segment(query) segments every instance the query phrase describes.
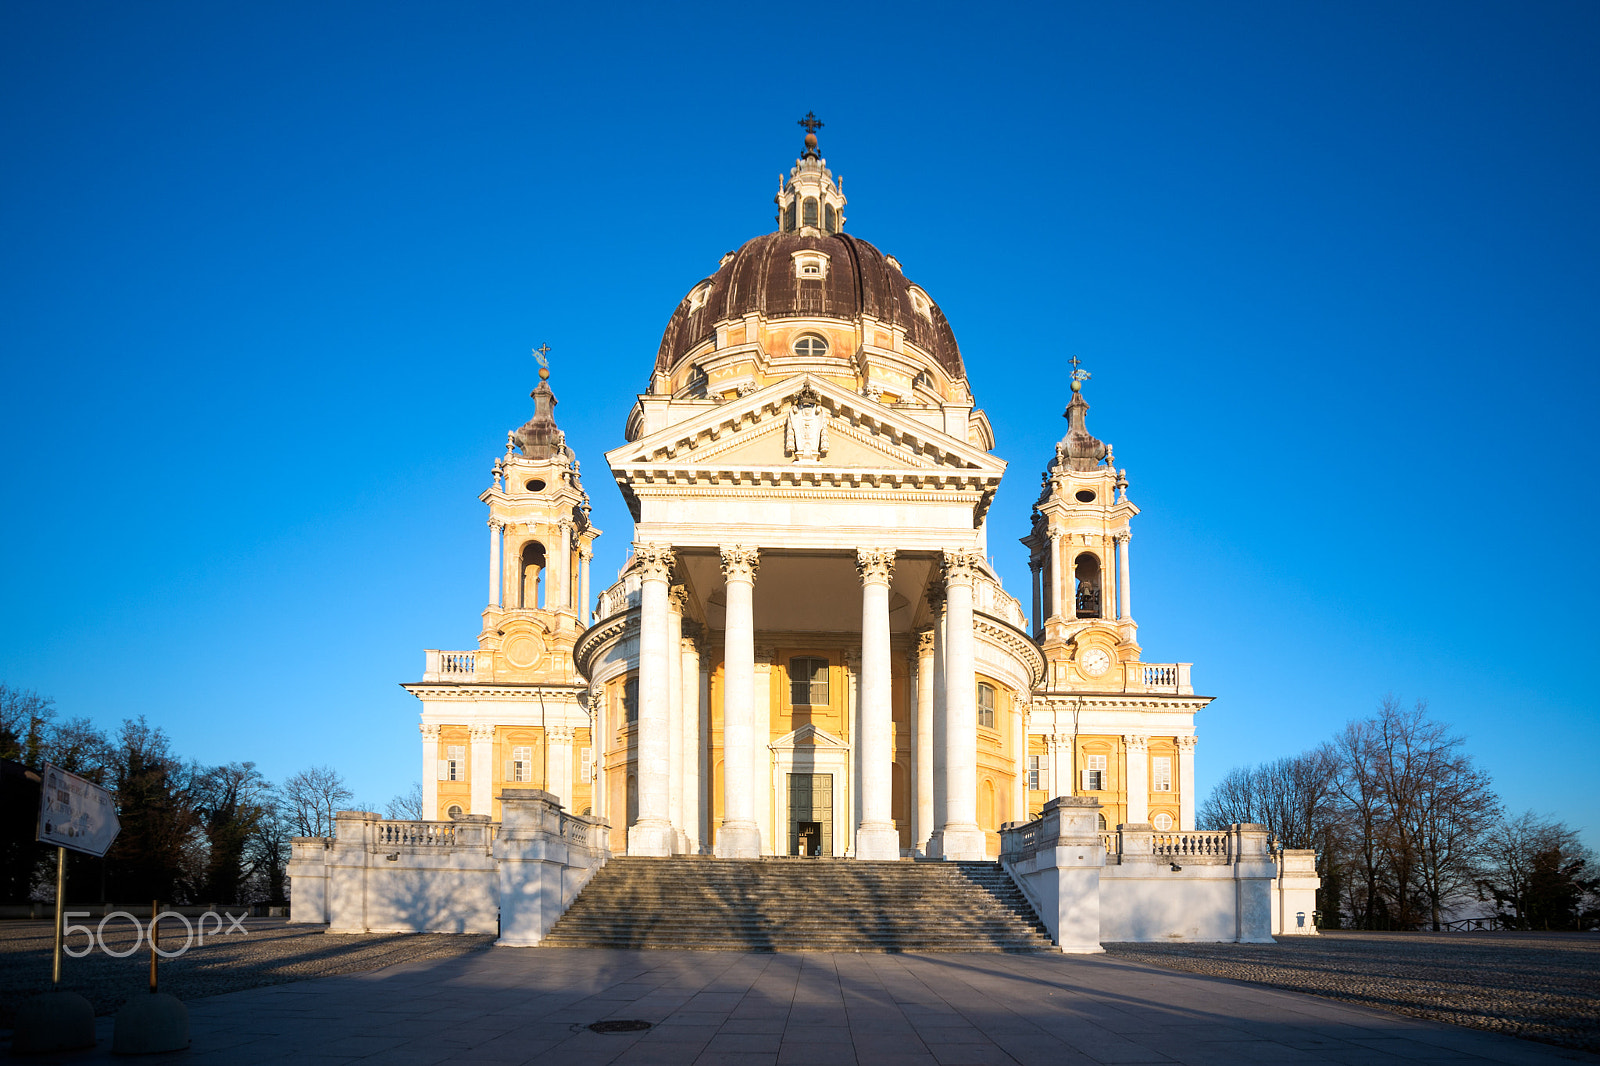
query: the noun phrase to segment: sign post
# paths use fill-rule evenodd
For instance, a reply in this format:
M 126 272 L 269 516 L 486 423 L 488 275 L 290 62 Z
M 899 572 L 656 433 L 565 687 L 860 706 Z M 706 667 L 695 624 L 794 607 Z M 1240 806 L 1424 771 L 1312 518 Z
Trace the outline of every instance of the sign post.
M 86 999 L 76 993 L 61 990 L 67 849 L 102 858 L 121 830 L 111 793 L 83 778 L 47 763 L 43 769 L 36 840 L 57 846 L 55 925 L 51 992 L 36 998 L 17 1016 L 12 1045 L 13 1053 L 37 1053 L 93 1047 L 96 1041 L 93 1009 Z

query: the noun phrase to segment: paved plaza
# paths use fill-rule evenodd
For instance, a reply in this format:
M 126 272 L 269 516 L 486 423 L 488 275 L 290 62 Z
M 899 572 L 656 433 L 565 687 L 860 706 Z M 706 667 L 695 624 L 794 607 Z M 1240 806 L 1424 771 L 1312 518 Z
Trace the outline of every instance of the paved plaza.
M 382 1066 L 425 1066 L 436 1063 L 857 1063 L 1017 1063 L 1062 1066 L 1079 1063 L 1517 1063 L 1600 1062 L 1597 1056 L 1303 995 L 1159 968 L 1113 957 L 967 955 L 751 954 L 575 949 L 495 949 L 449 958 L 418 959 L 367 973 L 279 984 L 190 1002 L 192 1049 L 141 1061 L 226 1064 L 292 1062 L 304 1066 L 367 1062 Z M 111 1018 L 105 1017 L 97 1050 L 34 1061 L 80 1063 L 110 1060 Z M 608 1019 L 652 1022 L 644 1032 L 596 1033 L 587 1026 Z

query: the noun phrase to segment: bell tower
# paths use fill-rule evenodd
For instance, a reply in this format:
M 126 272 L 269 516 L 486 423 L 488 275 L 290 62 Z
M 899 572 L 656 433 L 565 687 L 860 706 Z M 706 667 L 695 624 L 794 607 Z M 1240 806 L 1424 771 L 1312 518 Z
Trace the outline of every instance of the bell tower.
M 1126 472 L 1115 468 L 1112 448 L 1088 432 L 1083 385 L 1091 377 L 1073 357 L 1072 396 L 1064 414 L 1070 425 L 1042 479 L 1041 494 L 1033 509 L 1033 530 L 1022 541 L 1031 551 L 1034 634 L 1046 654 L 1049 686 L 1095 690 L 1111 685 L 1120 689 L 1122 664 L 1138 662 L 1137 625 L 1132 618 L 1129 573 L 1130 521 L 1140 510 L 1128 501 Z
M 478 674 L 483 674 L 482 658 L 490 659 L 493 679 L 522 681 L 567 680 L 574 678 L 571 656 L 573 642 L 589 622 L 589 569 L 593 542 L 600 532 L 590 523 L 590 502 L 579 477 L 579 466 L 553 416 L 557 400 L 549 384 L 549 368 L 541 364 L 538 384 L 530 395 L 534 402 L 533 418 L 507 436 L 506 452 L 493 466 L 493 485 L 479 497 L 489 506 L 490 548 L 489 602 L 483 613 Z M 545 348 L 535 353 L 543 364 Z

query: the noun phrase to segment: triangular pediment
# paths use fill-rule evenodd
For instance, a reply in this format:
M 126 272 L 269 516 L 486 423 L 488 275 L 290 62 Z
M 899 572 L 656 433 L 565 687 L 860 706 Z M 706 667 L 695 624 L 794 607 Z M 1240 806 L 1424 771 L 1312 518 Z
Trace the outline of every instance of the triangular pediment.
M 815 748 L 848 750 L 849 745 L 841 738 L 813 724 L 808 723 L 773 741 L 769 746 L 773 751 L 803 748 Z
M 979 448 L 916 419 L 909 413 L 864 397 L 826 379 L 800 374 L 725 403 L 644 436 L 606 454 L 613 470 L 642 466 L 679 468 L 750 469 L 808 468 L 822 470 L 879 470 L 939 473 L 961 471 L 998 478 L 1006 464 Z M 814 404 L 816 414 L 807 425 L 790 419 L 800 402 Z

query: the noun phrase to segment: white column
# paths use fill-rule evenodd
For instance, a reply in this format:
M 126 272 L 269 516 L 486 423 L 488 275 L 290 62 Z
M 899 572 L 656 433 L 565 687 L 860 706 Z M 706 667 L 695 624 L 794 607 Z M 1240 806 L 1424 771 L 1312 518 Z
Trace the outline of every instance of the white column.
M 918 634 L 917 651 L 916 717 L 915 800 L 916 821 L 913 830 L 913 842 L 918 851 L 926 854 L 926 843 L 934 827 L 934 740 L 933 735 L 934 701 L 934 632 L 929 630 Z
M 1183 736 L 1177 738 L 1179 750 L 1178 782 L 1180 811 L 1179 828 L 1183 831 L 1193 831 L 1195 827 L 1194 756 L 1197 738 L 1193 736 Z
M 546 608 L 552 610 L 570 607 L 572 537 L 574 525 L 570 519 L 564 518 L 557 523 L 559 532 L 558 545 L 554 553 L 555 559 L 547 561 L 553 579 L 548 586 L 546 596 Z
M 590 562 L 593 556 L 592 550 L 587 547 L 579 547 L 580 573 L 579 583 L 580 589 L 580 599 L 578 605 L 580 623 L 586 626 L 592 623 L 592 602 L 590 598 Z
M 470 732 L 470 813 L 477 815 L 491 815 L 493 794 L 494 744 L 495 731 L 493 726 L 473 725 Z
M 758 548 L 741 545 L 721 547 L 722 569 L 726 580 L 724 718 L 724 819 L 715 841 L 715 854 L 722 858 L 758 858 L 762 840 L 755 820 L 754 787 L 752 756 L 753 734 L 752 723 L 754 659 L 753 586 L 759 563 Z
M 591 809 L 594 816 L 609 818 L 608 782 L 605 768 L 609 747 L 609 726 L 606 703 L 603 689 L 591 690 L 585 694 L 590 712 L 590 740 L 592 752 L 591 769 L 592 802 Z
M 900 859 L 899 836 L 892 815 L 893 736 L 889 598 L 895 555 L 893 548 L 857 549 L 857 567 L 862 582 L 861 707 L 862 818 L 857 828 L 855 857 L 864 860 L 891 861 Z
M 972 602 L 974 571 L 980 557 L 969 551 L 944 552 L 944 574 L 946 585 L 946 626 L 948 638 L 945 703 L 946 707 L 945 754 L 947 788 L 941 822 L 941 856 L 947 859 L 982 860 L 986 858 L 986 840 L 976 821 L 976 796 L 977 784 L 976 751 L 975 656 Z
M 669 591 L 667 649 L 669 668 L 668 695 L 669 699 L 668 730 L 669 771 L 668 816 L 674 831 L 674 852 L 681 853 L 686 842 L 684 827 L 682 790 L 684 777 L 682 650 L 682 611 L 686 593 L 685 587 L 674 585 Z
M 679 647 L 681 706 L 680 716 L 682 765 L 680 789 L 681 795 L 681 820 L 678 824 L 683 833 L 686 853 L 697 855 L 701 838 L 700 765 L 700 712 L 701 674 L 698 644 L 692 635 L 681 635 Z
M 575 731 L 571 726 L 551 726 L 546 729 L 546 756 L 545 791 L 555 795 L 569 812 L 573 810 L 574 802 L 573 743 Z
M 1120 549 L 1119 554 L 1119 572 L 1118 589 L 1120 597 L 1120 613 L 1123 620 L 1131 619 L 1131 604 L 1129 552 L 1131 532 L 1124 532 L 1119 535 Z
M 779 831 L 773 811 L 775 761 L 770 745 L 772 734 L 771 674 L 775 657 L 775 649 L 768 645 L 755 645 L 753 656 L 751 722 L 752 791 L 760 843 L 760 854 L 781 854 L 788 833 Z
M 1064 579 L 1063 551 L 1062 547 L 1064 536 L 1060 531 L 1051 531 L 1049 534 L 1050 542 L 1051 584 L 1051 598 L 1050 616 L 1068 619 L 1074 616 L 1070 608 L 1064 608 L 1064 597 L 1071 594 L 1062 590 L 1070 587 L 1070 578 Z
M 948 726 L 947 677 L 948 636 L 944 579 L 940 577 L 930 583 L 927 594 L 933 621 L 933 651 L 932 655 L 933 687 L 931 734 L 932 744 L 932 788 L 934 809 L 929 833 L 925 846 L 925 854 L 934 858 L 942 854 L 943 825 L 948 787 L 947 746 L 946 735 Z
M 1124 736 L 1126 759 L 1125 783 L 1127 799 L 1127 824 L 1147 824 L 1149 820 L 1148 804 L 1149 786 L 1148 736 L 1129 734 Z
M 1041 632 L 1043 626 L 1042 603 L 1042 574 L 1044 564 L 1042 558 L 1035 557 L 1030 568 L 1031 575 L 1032 612 L 1030 618 L 1031 629 L 1035 633 Z
M 502 606 L 501 580 L 502 560 L 503 521 L 496 516 L 488 520 L 490 539 L 489 586 L 489 604 L 494 607 Z
M 628 829 L 627 853 L 631 855 L 664 856 L 671 855 L 672 832 L 668 814 L 669 759 L 668 736 L 669 683 L 668 640 L 668 593 L 674 554 L 669 545 L 636 543 L 633 548 L 642 579 L 640 608 L 637 746 L 638 815 L 635 824 Z
M 1028 761 L 1030 753 L 1029 725 L 1030 711 L 1029 705 L 1019 696 L 1012 701 L 1017 774 L 1013 795 L 1013 811 L 1010 821 L 1027 821 L 1029 804 L 1028 787 Z
M 429 821 L 438 820 L 438 801 L 437 790 L 440 726 L 423 722 L 420 726 L 422 753 L 422 789 L 423 803 L 422 818 Z

